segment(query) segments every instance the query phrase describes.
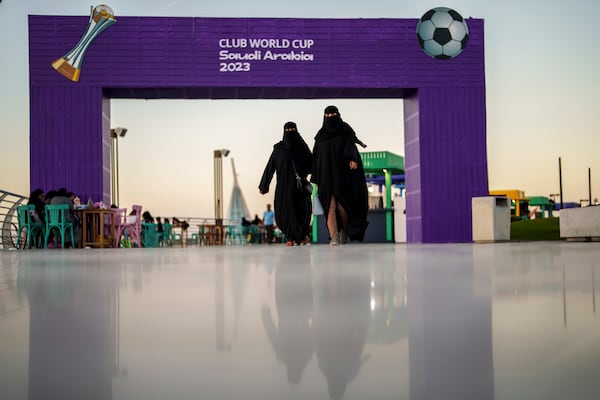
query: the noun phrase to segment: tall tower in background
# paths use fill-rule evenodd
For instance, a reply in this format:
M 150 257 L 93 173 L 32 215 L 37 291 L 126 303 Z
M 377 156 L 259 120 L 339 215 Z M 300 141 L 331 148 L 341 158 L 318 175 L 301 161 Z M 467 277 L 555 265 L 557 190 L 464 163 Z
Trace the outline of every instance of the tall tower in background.
M 231 161 L 234 179 L 233 186 L 228 214 L 229 224 L 234 225 L 241 225 L 242 217 L 246 217 L 248 219 L 252 219 L 250 214 L 246 203 L 238 183 L 236 170 L 235 167 L 234 160 L 232 157 Z

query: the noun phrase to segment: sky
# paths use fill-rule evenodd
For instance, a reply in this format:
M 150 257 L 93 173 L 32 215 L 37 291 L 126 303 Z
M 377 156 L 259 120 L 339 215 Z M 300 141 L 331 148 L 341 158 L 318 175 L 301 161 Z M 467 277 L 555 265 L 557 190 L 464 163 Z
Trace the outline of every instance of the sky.
M 561 158 L 564 201 L 578 202 L 588 198 L 588 169 L 591 173 L 592 198 L 600 198 L 600 50 L 596 27 L 600 4 L 597 0 L 560 1 L 556 0 L 472 0 L 438 1 L 372 0 L 367 2 L 348 0 L 286 2 L 269 0 L 204 2 L 188 0 L 130 0 L 112 1 L 105 1 L 118 16 L 353 18 L 419 18 L 430 8 L 441 6 L 453 8 L 465 17 L 485 19 L 485 50 L 488 172 L 489 190 L 520 189 L 528 196 L 546 196 L 559 192 L 559 157 Z M 213 178 L 213 149 L 230 149 L 230 156 L 224 159 L 224 211 L 226 217 L 233 184 L 232 159 L 235 163 L 240 187 L 252 214 L 262 214 L 266 203 L 273 203 L 274 178 L 269 195 L 260 196 L 257 187 L 274 143 L 281 140 L 285 121 L 295 121 L 301 134 L 311 147 L 317 130 L 321 126 L 323 108 L 330 104 L 338 105 L 343 119 L 351 125 L 370 151 L 387 150 L 404 156 L 402 100 L 111 100 L 111 124 L 128 128 L 127 135 L 119 141 L 120 205 L 142 204 L 156 216 L 214 217 Z M 2 54 L 0 65 L 0 189 L 25 195 L 35 188 L 29 188 L 29 104 L 27 15 L 88 15 L 93 4 L 74 0 L 2 0 L 0 4 L 0 47 Z

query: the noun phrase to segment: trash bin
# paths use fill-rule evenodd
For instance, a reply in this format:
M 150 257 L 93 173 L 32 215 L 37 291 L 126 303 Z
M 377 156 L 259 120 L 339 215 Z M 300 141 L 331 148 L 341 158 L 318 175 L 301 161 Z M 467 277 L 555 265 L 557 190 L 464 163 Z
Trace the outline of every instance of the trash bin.
M 394 233 L 395 243 L 407 243 L 406 220 L 406 197 L 395 196 L 393 201 L 394 209 Z
M 503 197 L 486 196 L 484 197 L 476 197 L 472 198 L 472 236 L 474 242 L 482 242 L 505 241 L 510 240 L 510 199 Z

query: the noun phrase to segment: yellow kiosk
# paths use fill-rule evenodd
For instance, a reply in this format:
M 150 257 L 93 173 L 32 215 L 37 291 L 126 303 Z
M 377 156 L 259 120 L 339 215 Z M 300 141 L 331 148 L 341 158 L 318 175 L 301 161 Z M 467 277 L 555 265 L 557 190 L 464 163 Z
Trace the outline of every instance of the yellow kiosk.
M 519 218 L 523 215 L 527 216 L 528 200 L 525 195 L 525 191 L 514 189 L 508 190 L 490 190 L 489 193 L 492 196 L 501 196 L 509 198 L 511 201 L 511 211 L 512 217 Z M 514 205 L 514 215 L 512 212 L 513 207 Z

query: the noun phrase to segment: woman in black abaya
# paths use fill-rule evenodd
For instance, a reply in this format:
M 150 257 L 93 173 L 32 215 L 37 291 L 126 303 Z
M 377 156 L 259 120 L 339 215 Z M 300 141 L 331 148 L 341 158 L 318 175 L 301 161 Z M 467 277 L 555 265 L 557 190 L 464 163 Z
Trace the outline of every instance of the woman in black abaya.
M 348 239 L 362 241 L 367 226 L 368 196 L 364 171 L 362 161 L 355 143 L 362 144 L 349 124 L 343 121 L 337 107 L 329 106 L 325 109 L 323 124 L 315 137 L 315 144 L 313 150 L 313 166 L 311 181 L 317 184 L 319 197 L 327 218 L 327 227 L 329 232 L 331 245 L 345 244 Z
M 295 244 L 301 244 L 309 232 L 312 213 L 310 193 L 298 190 L 296 183 L 296 171 L 305 184 L 309 184 L 305 177 L 311 172 L 312 162 L 312 155 L 307 145 L 298 132 L 295 122 L 286 122 L 284 126 L 284 133 L 283 140 L 275 144 L 271 155 L 266 166 L 259 185 L 259 190 L 261 194 L 269 193 L 269 187 L 274 173 L 277 172 L 277 180 L 274 201 L 274 208 L 276 224 L 286 237 L 288 246 Z

